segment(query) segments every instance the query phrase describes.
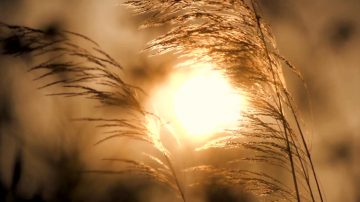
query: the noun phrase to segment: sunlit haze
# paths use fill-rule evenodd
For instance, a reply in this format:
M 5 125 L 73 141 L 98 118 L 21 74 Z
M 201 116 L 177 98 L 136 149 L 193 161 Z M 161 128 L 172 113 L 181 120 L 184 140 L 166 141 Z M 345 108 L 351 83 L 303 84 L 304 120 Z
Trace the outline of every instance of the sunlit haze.
M 154 99 L 152 103 L 157 103 L 155 107 L 161 117 L 165 118 L 168 124 L 177 135 L 186 134 L 189 138 L 200 139 L 205 138 L 222 131 L 226 129 L 234 128 L 237 124 L 241 117 L 241 112 L 245 105 L 243 97 L 232 87 L 230 83 L 220 72 L 215 70 L 208 64 L 200 64 L 195 68 L 186 70 L 180 69 L 170 77 L 169 81 L 165 82 L 154 94 Z

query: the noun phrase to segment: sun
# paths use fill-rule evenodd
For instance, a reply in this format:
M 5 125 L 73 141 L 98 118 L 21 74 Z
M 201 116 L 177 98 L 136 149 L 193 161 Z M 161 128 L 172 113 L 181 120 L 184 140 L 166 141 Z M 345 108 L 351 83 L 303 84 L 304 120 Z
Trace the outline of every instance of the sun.
M 221 72 L 215 69 L 209 64 L 198 64 L 196 68 L 185 69 L 181 69 L 174 73 L 165 84 L 157 90 L 152 101 L 161 117 L 165 120 L 176 134 L 185 134 L 189 137 L 196 139 L 202 139 L 223 131 L 227 129 L 235 128 L 241 118 L 241 112 L 245 106 L 244 97 L 240 94 L 239 90 L 236 90 Z

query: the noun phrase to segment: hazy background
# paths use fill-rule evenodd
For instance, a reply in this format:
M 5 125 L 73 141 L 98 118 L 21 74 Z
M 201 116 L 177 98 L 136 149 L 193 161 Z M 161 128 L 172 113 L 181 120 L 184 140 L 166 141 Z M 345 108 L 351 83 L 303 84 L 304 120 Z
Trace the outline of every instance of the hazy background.
M 262 0 L 265 18 L 270 24 L 276 37 L 281 53 L 301 70 L 308 86 L 310 106 L 306 96 L 306 92 L 300 82 L 288 75 L 289 88 L 293 92 L 308 128 L 313 156 L 327 201 L 360 201 L 360 137 L 359 133 L 360 129 L 360 4 L 360 0 L 303 0 L 299 1 L 279 0 Z M 68 119 L 93 113 L 88 105 L 77 101 L 51 97 L 45 97 L 43 92 L 37 90 L 38 84 L 32 81 L 33 76 L 26 72 L 28 63 L 0 55 L 0 201 L 40 201 L 44 198 L 53 201 L 143 201 L 151 193 L 146 186 L 136 184 L 136 180 L 131 183 L 125 179 L 113 180 L 111 176 L 81 175 L 78 170 L 98 168 L 114 168 L 114 166 L 98 161 L 105 156 L 115 156 L 120 153 L 127 152 L 128 148 L 121 148 L 115 143 L 101 147 L 94 147 L 93 143 L 98 139 L 93 133 L 94 128 L 85 124 L 73 123 Z M 97 42 L 126 68 L 127 76 L 125 80 L 149 90 L 155 85 L 160 83 L 170 70 L 166 57 L 161 60 L 149 59 L 143 54 L 137 53 L 144 47 L 146 42 L 155 37 L 159 30 L 137 30 L 140 21 L 121 6 L 121 1 L 111 0 L 31 0 L 0 0 L 0 21 L 12 24 L 24 25 L 41 29 L 66 29 L 86 35 Z M 163 201 L 172 201 L 171 196 L 167 196 L 161 189 L 156 189 Z M 134 193 L 134 186 L 139 193 Z

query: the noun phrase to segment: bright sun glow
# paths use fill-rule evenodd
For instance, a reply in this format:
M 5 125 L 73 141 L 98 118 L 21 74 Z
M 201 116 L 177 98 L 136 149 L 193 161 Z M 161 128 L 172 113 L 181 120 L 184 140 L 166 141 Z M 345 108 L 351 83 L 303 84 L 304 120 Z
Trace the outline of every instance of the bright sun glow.
M 189 134 L 196 135 L 205 135 L 213 133 L 228 127 L 236 123 L 240 112 L 240 107 L 241 99 L 234 91 L 228 82 L 224 79 L 220 73 L 213 71 L 202 72 L 198 72 L 192 75 L 189 79 L 185 80 L 175 94 L 173 102 L 176 117 L 180 123 L 186 130 Z
M 187 135 L 197 139 L 201 138 L 205 138 L 211 135 L 236 126 L 241 116 L 241 111 L 245 106 L 243 97 L 234 89 L 226 78 L 218 71 L 213 70 L 209 65 L 203 64 L 201 66 L 190 70 L 177 72 L 173 75 L 167 83 L 155 93 L 155 99 L 152 104 L 155 105 L 161 117 L 165 117 L 165 121 L 168 122 L 172 129 L 176 134 L 185 132 Z

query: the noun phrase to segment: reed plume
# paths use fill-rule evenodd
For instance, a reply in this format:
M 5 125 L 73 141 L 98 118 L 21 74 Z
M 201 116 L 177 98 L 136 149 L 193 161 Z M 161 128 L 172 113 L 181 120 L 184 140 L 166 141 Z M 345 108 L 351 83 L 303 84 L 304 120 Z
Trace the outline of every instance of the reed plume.
M 249 166 L 243 169 L 216 168 L 212 166 L 204 166 L 194 167 L 193 170 L 223 175 L 221 180 L 228 185 L 243 184 L 246 190 L 269 200 L 278 200 L 282 198 L 299 201 L 306 200 L 323 200 L 318 181 L 309 150 L 307 146 L 301 124 L 292 99 L 286 87 L 282 71 L 282 64 L 291 69 L 302 80 L 301 73 L 279 54 L 275 41 L 268 27 L 259 15 L 258 6 L 255 1 L 231 0 L 194 1 L 182 0 L 131 0 L 126 3 L 138 14 L 146 14 L 150 16 L 143 24 L 143 28 L 171 25 L 172 29 L 163 35 L 150 42 L 147 49 L 156 55 L 171 52 L 181 57 L 197 62 L 207 62 L 213 64 L 224 73 L 247 98 L 249 107 L 240 123 L 237 130 L 229 131 L 226 136 L 208 142 L 196 150 L 223 149 L 231 149 L 248 150 L 238 156 L 238 167 L 242 167 L 241 162 L 246 162 L 253 164 L 263 164 L 275 166 L 277 171 L 281 169 L 289 172 L 292 177 L 292 187 L 278 180 L 265 170 L 253 169 Z
M 40 75 L 33 80 L 46 82 L 38 89 L 51 88 L 48 96 L 80 97 L 94 101 L 98 107 L 121 111 L 120 115 L 114 118 L 96 117 L 74 118 L 75 121 L 83 121 L 94 122 L 96 127 L 104 129 L 106 136 L 95 143 L 97 145 L 114 138 L 125 138 L 150 144 L 161 156 L 147 154 L 143 155 L 149 165 L 139 160 L 119 158 L 106 158 L 102 160 L 122 163 L 123 167 L 120 171 L 108 170 L 85 170 L 84 173 L 123 174 L 136 173 L 154 180 L 173 190 L 183 198 L 183 194 L 176 176 L 175 169 L 171 163 L 171 156 L 160 140 L 157 122 L 158 118 L 143 109 L 137 96 L 143 92 L 140 88 L 130 85 L 122 80 L 123 67 L 114 59 L 100 48 L 98 44 L 84 35 L 68 31 L 62 31 L 54 33 L 22 26 L 11 25 L 0 23 L 0 43 L 3 55 L 11 55 L 16 57 L 25 56 L 37 61 L 37 65 L 30 67 L 29 72 L 36 72 Z M 76 43 L 81 43 L 81 46 Z
M 181 170 L 186 174 L 200 173 L 191 186 L 205 186 L 215 179 L 221 186 L 240 187 L 246 192 L 267 201 L 323 201 L 322 195 L 301 122 L 291 95 L 287 89 L 281 68 L 289 68 L 302 79 L 300 72 L 280 55 L 273 37 L 268 26 L 260 16 L 256 2 L 252 0 L 248 2 L 241 0 L 130 0 L 124 4 L 132 8 L 136 14 L 149 16 L 140 28 L 146 28 L 170 25 L 171 30 L 150 42 L 146 49 L 151 55 L 172 54 L 196 63 L 201 62 L 211 63 L 230 79 L 234 87 L 246 97 L 248 106 L 236 129 L 226 130 L 222 136 L 209 140 L 195 150 L 199 152 L 214 150 L 236 151 L 236 157 L 223 165 L 196 165 Z M 100 144 L 113 138 L 128 138 L 150 144 L 158 152 L 144 155 L 147 160 L 103 158 L 107 161 L 120 162 L 125 166 L 122 170 L 93 170 L 88 172 L 115 174 L 134 173 L 146 176 L 168 187 L 184 201 L 191 201 L 185 193 L 184 189 L 190 189 L 187 182 L 178 178 L 177 171 L 172 162 L 174 157 L 161 140 L 160 135 L 158 118 L 144 109 L 138 97 L 142 90 L 123 81 L 123 68 L 118 62 L 105 52 L 93 41 L 85 36 L 67 31 L 52 33 L 26 27 L 9 25 L 0 23 L 0 42 L 4 54 L 17 56 L 29 55 L 44 60 L 29 70 L 43 73 L 34 80 L 52 80 L 40 88 L 60 87 L 51 90 L 62 90 L 48 94 L 69 97 L 82 97 L 96 101 L 103 107 L 117 108 L 123 111 L 120 117 L 111 119 L 102 117 L 89 117 L 77 119 L 86 121 L 95 122 L 98 127 L 105 128 L 108 136 L 96 143 Z M 81 46 L 73 42 L 74 38 L 82 40 L 86 45 Z M 284 180 L 276 176 L 284 172 L 288 173 Z

